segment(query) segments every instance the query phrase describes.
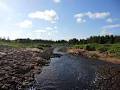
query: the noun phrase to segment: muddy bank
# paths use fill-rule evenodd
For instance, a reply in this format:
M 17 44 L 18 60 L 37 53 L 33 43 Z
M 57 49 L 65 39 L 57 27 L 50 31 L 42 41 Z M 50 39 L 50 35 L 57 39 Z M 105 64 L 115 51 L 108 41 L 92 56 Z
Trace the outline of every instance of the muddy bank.
M 49 63 L 49 58 L 50 58 L 52 54 L 52 50 L 54 50 L 50 48 L 45 50 L 41 50 L 36 48 L 30 49 L 32 48 L 23 48 L 25 49 L 21 48 L 19 49 L 7 47 L 0 47 L 0 90 L 23 90 L 28 87 L 32 85 L 34 81 L 34 75 L 41 72 L 41 67 Z
M 110 54 L 106 53 L 101 53 L 97 51 L 89 51 L 82 49 L 75 49 L 71 48 L 73 49 L 68 49 L 67 52 L 74 55 L 81 56 L 88 58 L 95 59 L 104 60 L 102 61 L 110 62 L 116 64 L 120 64 L 120 59 L 115 57 Z
M 81 49 L 68 49 L 68 53 L 73 54 L 71 55 L 82 56 L 91 60 L 96 60 L 98 59 L 102 61 L 105 61 L 106 63 L 107 64 L 99 65 L 98 65 L 97 69 L 98 68 L 95 74 L 96 77 L 95 80 L 91 83 L 90 88 L 91 86 L 90 90 L 120 90 L 120 59 L 114 58 L 116 57 L 111 57 L 107 54 L 105 53 L 101 53 L 94 51 L 88 51 Z M 94 62 L 96 61 L 92 61 Z
M 104 65 L 100 66 L 98 71 L 96 73 L 96 77 L 93 83 L 92 82 L 93 87 L 91 87 L 95 89 L 93 90 L 120 90 L 120 66 L 112 66 L 108 64 L 109 65 Z

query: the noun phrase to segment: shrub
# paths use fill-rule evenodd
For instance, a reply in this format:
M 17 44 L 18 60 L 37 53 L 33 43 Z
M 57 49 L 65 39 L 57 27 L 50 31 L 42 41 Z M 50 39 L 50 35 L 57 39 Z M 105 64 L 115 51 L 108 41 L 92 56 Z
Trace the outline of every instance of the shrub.
M 115 55 L 116 56 L 120 57 L 120 46 L 112 46 L 109 50 L 108 52 Z
M 84 49 L 85 45 L 76 45 L 72 47 L 79 49 Z
M 103 52 L 107 52 L 108 50 L 108 48 L 104 46 L 102 46 L 98 48 L 98 51 L 102 53 Z
M 86 45 L 85 48 L 86 50 L 91 51 L 95 51 L 96 49 L 94 45 Z
M 37 45 L 36 48 L 43 50 L 45 48 L 41 45 Z

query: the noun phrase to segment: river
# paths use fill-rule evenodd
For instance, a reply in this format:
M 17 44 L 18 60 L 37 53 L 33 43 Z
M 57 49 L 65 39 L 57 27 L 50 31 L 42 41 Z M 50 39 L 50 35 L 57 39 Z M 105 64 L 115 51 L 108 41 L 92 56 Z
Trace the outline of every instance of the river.
M 92 60 L 92 61 L 88 59 L 83 57 L 79 57 L 75 56 L 60 52 L 57 52 L 57 50 L 54 50 L 55 55 L 56 54 L 60 54 L 63 56 L 59 57 L 51 58 L 50 64 L 47 66 L 43 67 L 42 72 L 38 75 L 35 76 L 36 82 L 35 90 L 95 90 L 93 89 L 92 89 L 91 85 L 94 81 L 96 77 L 96 72 L 98 68 L 99 65 L 101 65 L 105 64 L 105 62 L 97 60 Z

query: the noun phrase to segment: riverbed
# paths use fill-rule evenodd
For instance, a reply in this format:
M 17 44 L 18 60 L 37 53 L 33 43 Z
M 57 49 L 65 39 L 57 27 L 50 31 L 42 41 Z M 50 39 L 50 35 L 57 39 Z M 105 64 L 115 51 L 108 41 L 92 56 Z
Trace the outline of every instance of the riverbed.
M 103 61 L 88 59 L 83 57 L 79 57 L 68 54 L 67 53 L 57 52 L 57 48 L 55 51 L 54 49 L 54 54 L 59 54 L 62 56 L 51 58 L 51 61 L 49 65 L 44 67 L 43 68 L 41 73 L 37 75 L 35 75 L 36 84 L 34 86 L 33 90 L 95 90 L 97 89 L 94 89 L 94 85 L 93 85 L 96 79 L 96 72 L 97 72 L 99 68 L 97 67 L 104 65 L 108 64 L 108 63 L 107 63 Z M 116 66 L 116 65 L 109 63 L 111 66 Z M 118 65 L 117 65 L 118 67 L 120 66 Z

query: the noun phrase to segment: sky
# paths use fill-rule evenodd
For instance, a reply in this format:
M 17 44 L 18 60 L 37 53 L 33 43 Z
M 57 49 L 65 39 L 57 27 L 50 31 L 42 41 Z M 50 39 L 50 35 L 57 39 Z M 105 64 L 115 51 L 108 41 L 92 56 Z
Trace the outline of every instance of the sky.
M 120 35 L 120 0 L 0 0 L 0 37 L 3 38 L 8 38 L 12 39 L 23 38 L 40 39 L 55 40 L 59 40 L 63 39 L 68 40 L 72 38 L 79 38 L 77 39 L 86 38 L 95 35 L 112 35 L 110 34 L 116 35 Z

